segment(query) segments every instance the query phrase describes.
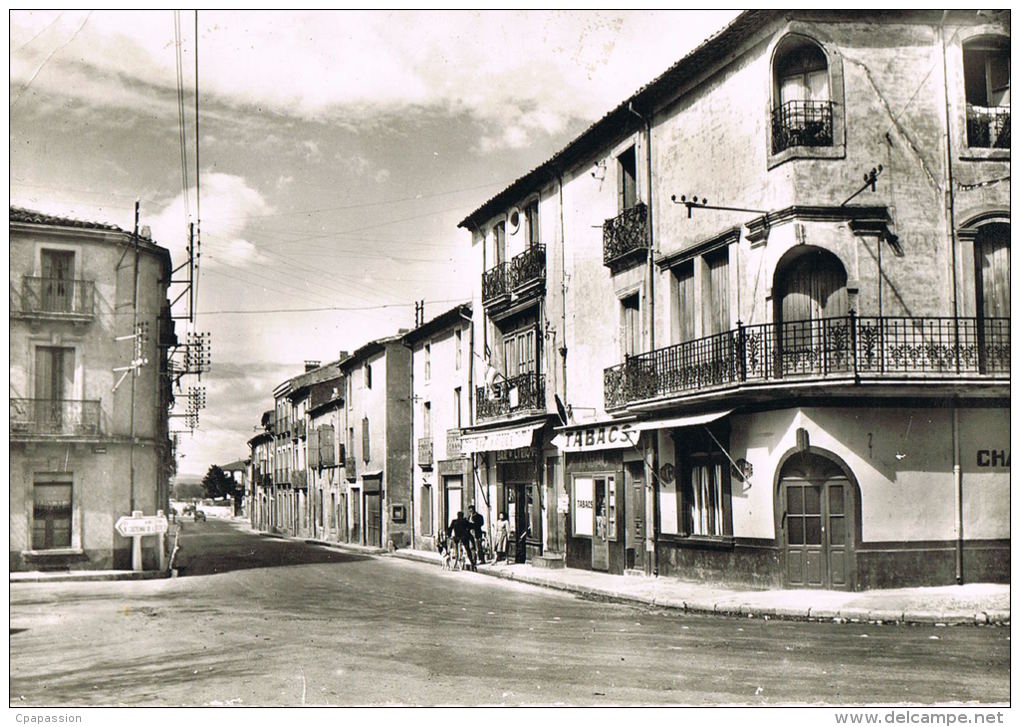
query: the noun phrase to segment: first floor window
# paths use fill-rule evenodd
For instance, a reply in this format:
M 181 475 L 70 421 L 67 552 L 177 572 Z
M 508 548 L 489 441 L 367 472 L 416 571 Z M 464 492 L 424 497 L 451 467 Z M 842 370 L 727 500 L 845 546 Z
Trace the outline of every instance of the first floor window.
M 69 479 L 47 476 L 36 478 L 33 490 L 33 524 L 32 543 L 35 550 L 71 548 L 72 496 L 72 485 Z

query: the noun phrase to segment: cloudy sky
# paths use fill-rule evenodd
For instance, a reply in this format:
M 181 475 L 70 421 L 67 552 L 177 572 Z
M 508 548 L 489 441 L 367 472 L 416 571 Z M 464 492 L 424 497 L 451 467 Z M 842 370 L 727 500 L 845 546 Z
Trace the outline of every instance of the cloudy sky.
M 261 412 L 272 406 L 272 387 L 301 370 L 304 359 L 336 360 L 338 353 L 413 324 L 415 300 L 425 299 L 427 319 L 468 298 L 478 272 L 466 263 L 471 238 L 455 224 L 488 198 L 556 152 L 580 132 L 734 17 L 734 12 L 407 12 L 198 12 L 193 12 L 149 11 L 20 11 L 10 15 L 10 168 L 11 204 L 132 228 L 134 199 L 157 241 L 171 250 L 176 265 L 183 260 L 188 221 L 197 217 L 195 178 L 200 179 L 202 250 L 196 329 L 212 336 L 213 368 L 202 380 L 208 395 L 199 433 L 181 435 L 180 472 L 200 475 L 212 464 L 243 458 Z M 187 184 L 183 178 L 177 94 L 179 46 L 186 110 Z M 200 154 L 196 176 L 195 51 L 198 55 Z

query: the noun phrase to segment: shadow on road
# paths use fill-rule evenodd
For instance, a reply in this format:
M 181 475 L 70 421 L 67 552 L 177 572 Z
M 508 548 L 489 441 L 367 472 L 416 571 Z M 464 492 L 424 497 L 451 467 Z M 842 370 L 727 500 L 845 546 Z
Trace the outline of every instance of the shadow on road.
M 248 569 L 306 565 L 329 563 L 349 563 L 367 560 L 367 556 L 240 530 L 232 524 L 211 520 L 207 523 L 188 524 L 181 532 L 180 547 L 175 563 L 179 576 L 209 575 Z

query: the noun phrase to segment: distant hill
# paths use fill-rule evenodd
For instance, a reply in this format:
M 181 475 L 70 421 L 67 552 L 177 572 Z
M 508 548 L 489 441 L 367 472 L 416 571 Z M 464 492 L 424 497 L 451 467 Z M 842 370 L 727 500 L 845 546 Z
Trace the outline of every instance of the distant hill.
M 183 500 L 193 498 L 199 498 L 204 496 L 204 489 L 201 483 L 203 477 L 194 475 L 188 475 L 178 475 L 171 479 L 170 486 L 171 497 L 178 500 Z

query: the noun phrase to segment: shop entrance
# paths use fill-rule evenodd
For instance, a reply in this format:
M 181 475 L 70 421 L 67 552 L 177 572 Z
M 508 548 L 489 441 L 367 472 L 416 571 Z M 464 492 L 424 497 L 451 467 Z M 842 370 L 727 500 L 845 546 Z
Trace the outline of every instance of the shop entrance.
M 442 515 L 443 519 L 442 527 L 443 533 L 448 528 L 459 512 L 463 511 L 463 478 L 460 476 L 444 476 L 443 481 L 443 485 L 444 497 L 443 502 L 444 510 Z
M 785 583 L 792 587 L 821 588 L 853 590 L 855 574 L 854 547 L 856 528 L 856 488 L 839 466 L 832 460 L 814 453 L 804 452 L 791 456 L 783 466 L 780 476 L 778 493 L 779 539 L 782 544 L 785 567 Z
M 631 462 L 626 464 L 624 472 L 625 477 L 626 499 L 625 509 L 626 521 L 626 568 L 643 570 L 645 566 L 645 490 L 644 467 L 642 462 Z
M 529 544 L 541 553 L 542 534 L 541 529 L 541 503 L 537 483 L 527 482 L 525 483 L 507 483 L 505 487 L 507 502 L 506 511 L 510 529 L 510 550 L 515 553 L 515 562 L 524 564 L 527 559 L 527 550 Z

